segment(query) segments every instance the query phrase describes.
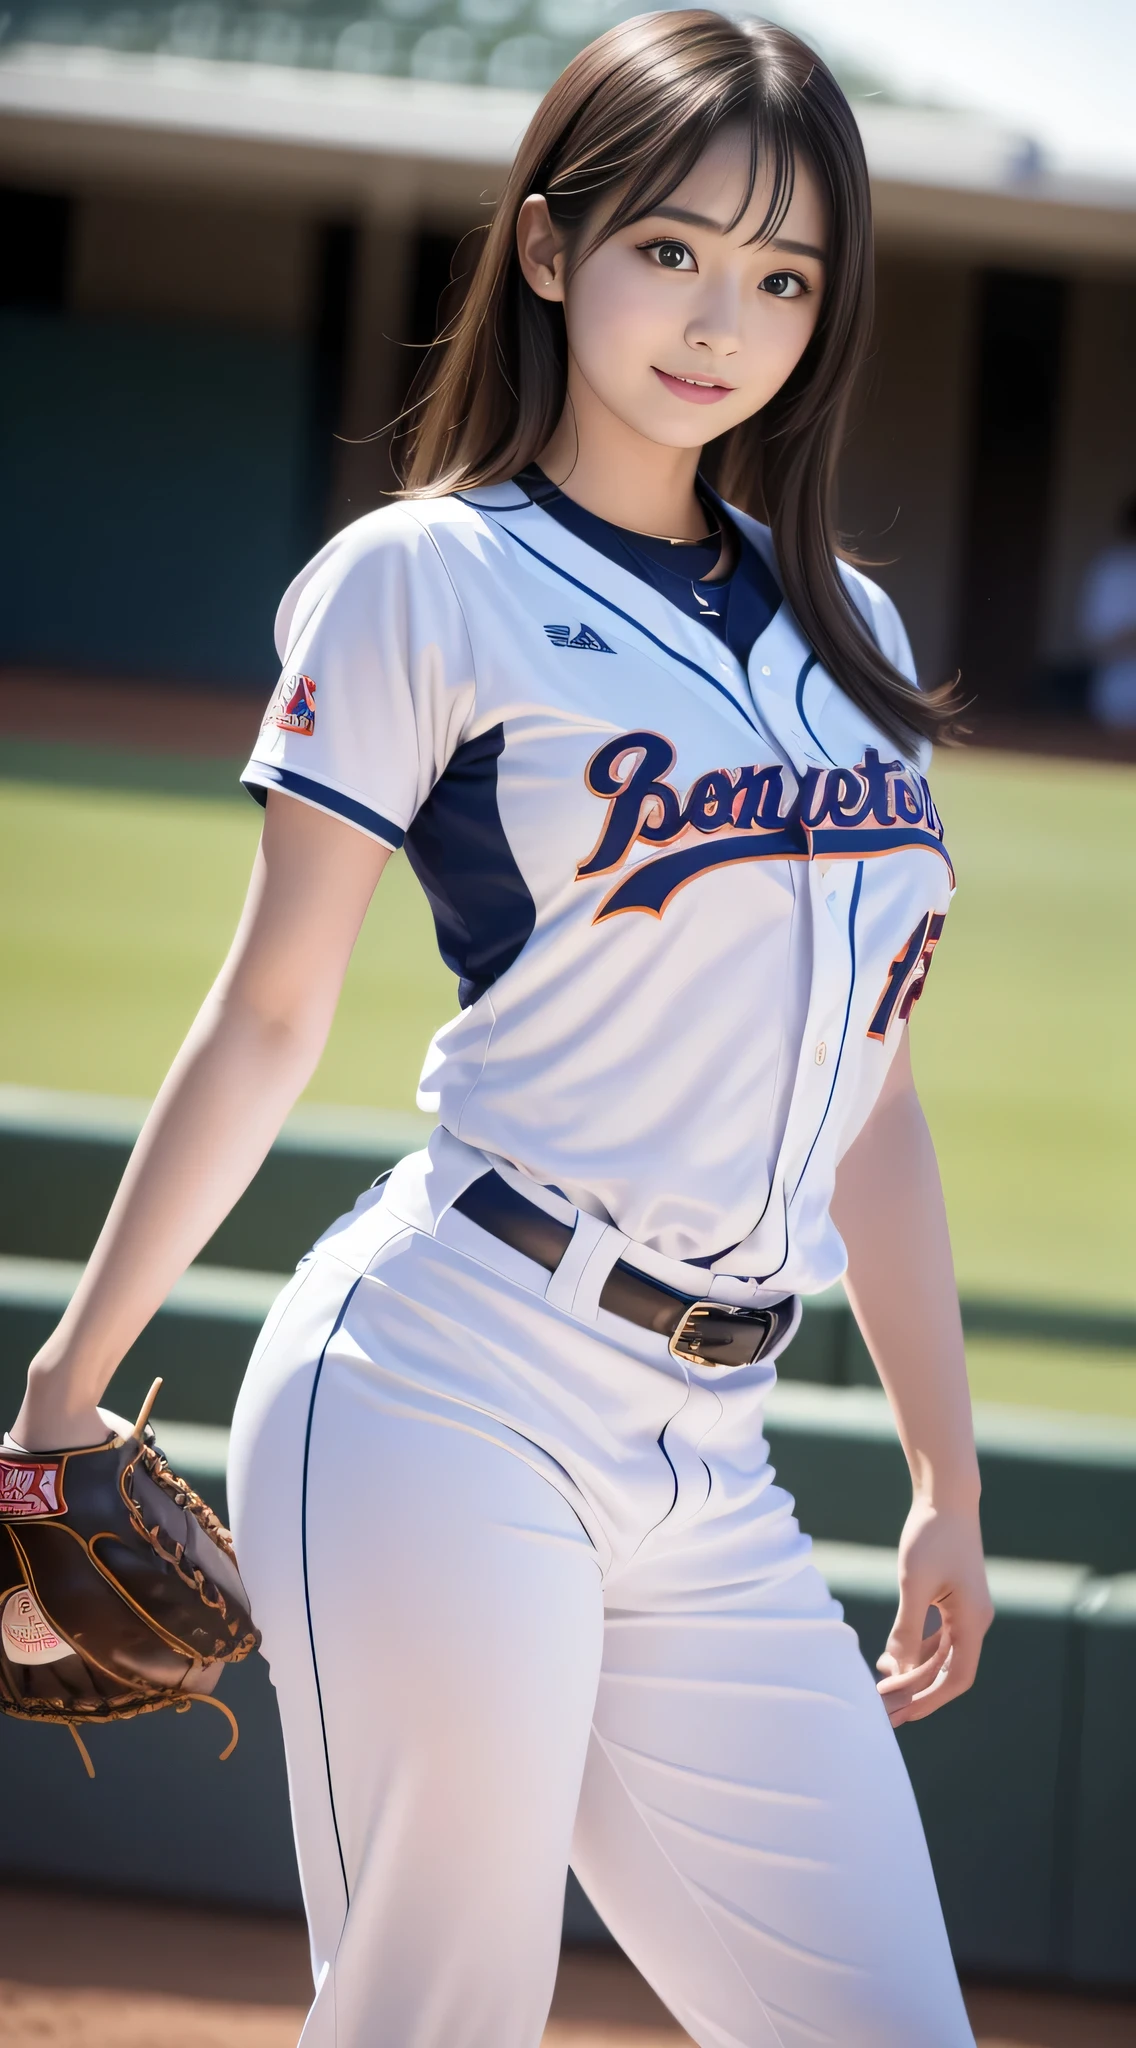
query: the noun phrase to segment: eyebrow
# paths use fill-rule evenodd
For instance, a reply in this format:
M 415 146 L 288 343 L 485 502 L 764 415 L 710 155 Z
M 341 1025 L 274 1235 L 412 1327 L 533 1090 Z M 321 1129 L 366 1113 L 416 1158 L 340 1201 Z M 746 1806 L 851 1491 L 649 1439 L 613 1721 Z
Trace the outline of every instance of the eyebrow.
M 824 262 L 824 251 L 814 245 L 778 237 L 768 246 L 777 251 L 811 257 Z
M 705 228 L 722 234 L 726 230 L 720 221 L 685 209 L 665 205 L 653 209 L 649 217 L 669 219 L 688 225 Z M 767 245 L 775 251 L 811 257 L 824 262 L 824 251 L 814 245 L 778 237 Z

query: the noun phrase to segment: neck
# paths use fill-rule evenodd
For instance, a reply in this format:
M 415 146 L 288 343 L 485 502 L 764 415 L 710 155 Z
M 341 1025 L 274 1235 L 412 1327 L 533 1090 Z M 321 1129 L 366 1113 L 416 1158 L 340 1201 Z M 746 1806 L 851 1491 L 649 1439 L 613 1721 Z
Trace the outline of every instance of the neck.
M 617 417 L 596 396 L 570 359 L 567 402 L 556 428 L 537 460 L 545 475 L 587 510 L 612 523 L 632 531 L 670 537 L 699 538 L 708 532 L 709 522 L 694 485 L 703 448 L 674 448 L 649 440 Z

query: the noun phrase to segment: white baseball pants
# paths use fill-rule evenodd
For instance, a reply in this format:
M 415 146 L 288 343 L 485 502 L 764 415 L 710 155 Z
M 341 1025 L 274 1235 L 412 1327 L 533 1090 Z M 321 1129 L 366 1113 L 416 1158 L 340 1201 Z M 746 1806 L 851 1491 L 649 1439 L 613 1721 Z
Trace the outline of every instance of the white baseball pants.
M 595 1307 L 602 1278 L 627 1241 L 587 1218 L 556 1282 L 448 1207 L 486 1160 L 442 1137 L 324 1238 L 277 1302 L 254 1355 L 235 1415 L 230 1486 L 237 1548 L 279 1697 L 317 1992 L 300 2048 L 538 2048 L 552 1992 L 569 1862 L 620 1944 L 702 2048 L 972 2048 L 914 1799 L 875 1685 L 771 1473 L 760 1428 L 771 1365 L 721 1371 L 679 1363 L 660 1338 Z M 682 1267 L 692 1294 L 706 1276 Z

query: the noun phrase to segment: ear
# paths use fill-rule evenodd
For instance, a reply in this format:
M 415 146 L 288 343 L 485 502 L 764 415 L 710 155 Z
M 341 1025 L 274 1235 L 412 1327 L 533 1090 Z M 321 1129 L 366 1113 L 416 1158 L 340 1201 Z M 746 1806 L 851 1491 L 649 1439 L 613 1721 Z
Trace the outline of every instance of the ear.
M 562 242 L 552 222 L 544 195 L 532 194 L 524 200 L 518 216 L 516 234 L 519 260 L 525 279 L 536 294 L 547 301 L 563 303 L 565 292 L 565 255 Z

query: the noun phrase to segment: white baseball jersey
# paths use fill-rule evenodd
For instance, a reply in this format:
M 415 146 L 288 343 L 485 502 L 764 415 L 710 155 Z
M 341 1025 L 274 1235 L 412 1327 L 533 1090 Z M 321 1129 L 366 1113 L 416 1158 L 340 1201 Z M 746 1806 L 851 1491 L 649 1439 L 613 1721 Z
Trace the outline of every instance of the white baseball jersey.
M 359 521 L 327 545 L 286 592 L 276 626 L 284 672 L 243 780 L 255 796 L 279 787 L 409 855 L 433 908 L 442 955 L 459 977 L 460 1013 L 437 1033 L 427 1055 L 418 1099 L 450 1131 L 663 1256 L 749 1277 L 775 1292 L 820 1290 L 840 1275 L 846 1256 L 828 1213 L 836 1165 L 871 1111 L 942 928 L 954 880 L 921 760 L 907 759 L 822 669 L 783 602 L 742 665 L 719 638 L 637 575 L 562 526 L 515 483 L 389 507 Z M 888 659 L 910 676 L 911 653 L 891 600 L 865 577 L 845 570 L 853 596 Z M 772 566 L 769 530 L 734 512 L 739 529 Z

